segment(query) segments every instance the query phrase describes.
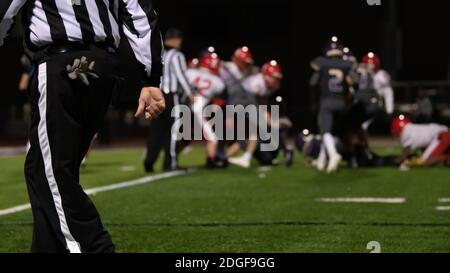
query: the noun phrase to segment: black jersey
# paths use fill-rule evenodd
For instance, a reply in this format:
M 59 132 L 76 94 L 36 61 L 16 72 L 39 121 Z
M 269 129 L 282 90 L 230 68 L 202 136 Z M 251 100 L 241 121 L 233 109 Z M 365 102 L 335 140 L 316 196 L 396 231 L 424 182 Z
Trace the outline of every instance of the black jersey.
M 375 88 L 374 81 L 374 74 L 372 70 L 366 65 L 362 64 L 363 65 L 358 66 L 357 71 L 356 69 L 358 79 L 357 80 L 357 92 L 372 92 L 376 90 Z
M 317 57 L 311 64 L 313 69 L 319 73 L 319 83 L 322 97 L 340 97 L 345 98 L 349 88 L 346 78 L 350 73 L 352 69 L 352 63 L 344 60 L 340 58 L 328 57 Z

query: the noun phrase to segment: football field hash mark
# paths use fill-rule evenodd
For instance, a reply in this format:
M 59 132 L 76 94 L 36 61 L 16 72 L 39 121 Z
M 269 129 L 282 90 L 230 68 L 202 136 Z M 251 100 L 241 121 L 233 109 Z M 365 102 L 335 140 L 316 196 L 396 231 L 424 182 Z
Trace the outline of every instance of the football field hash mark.
M 159 174 L 158 175 L 148 176 L 133 180 L 109 185 L 85 190 L 86 194 L 90 195 L 94 195 L 98 193 L 110 191 L 132 187 L 150 183 L 170 178 L 172 178 L 188 174 L 193 172 L 196 170 L 191 170 L 187 171 L 177 171 Z M 27 210 L 31 208 L 30 203 L 21 205 L 2 210 L 0 210 L 0 216 L 3 216 L 13 214 Z
M 450 206 L 440 206 L 436 207 L 436 210 L 439 211 L 450 211 Z
M 406 198 L 384 198 L 364 197 L 359 197 L 355 198 L 320 198 L 316 199 L 317 202 L 330 203 L 369 203 L 388 204 L 401 204 L 406 202 Z

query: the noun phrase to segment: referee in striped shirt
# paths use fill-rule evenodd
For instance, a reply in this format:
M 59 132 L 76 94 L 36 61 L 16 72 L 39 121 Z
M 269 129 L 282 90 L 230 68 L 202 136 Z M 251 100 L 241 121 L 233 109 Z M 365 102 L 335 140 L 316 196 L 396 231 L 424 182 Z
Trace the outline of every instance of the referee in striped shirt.
M 33 109 L 30 130 L 31 147 L 27 155 L 25 166 L 25 175 L 34 218 L 32 252 L 114 252 L 114 246 L 110 236 L 103 226 L 96 208 L 79 184 L 79 170 L 81 162 L 108 109 L 117 84 L 117 73 L 119 62 L 116 52 L 120 42 L 120 27 L 128 39 L 138 60 L 142 65 L 142 86 L 136 117 L 144 115 L 146 119 L 154 119 L 165 109 L 165 102 L 159 87 L 163 69 L 162 58 L 162 46 L 157 17 L 151 0 L 0 0 L 0 46 L 13 25 L 16 15 L 22 11 L 26 51 L 31 54 L 37 70 L 31 82 L 29 97 Z
M 180 115 L 179 105 L 181 96 L 189 98 L 192 102 L 192 88 L 188 81 L 186 74 L 187 66 L 184 54 L 180 51 L 183 43 L 183 36 L 181 31 L 177 29 L 169 29 L 165 35 L 164 75 L 162 83 L 162 87 L 166 103 L 166 110 L 162 113 L 160 118 L 152 122 L 147 143 L 147 151 L 144 163 L 146 172 L 153 172 L 155 163 L 162 149 L 164 149 L 165 156 L 163 166 L 164 171 L 171 171 L 179 169 L 177 162 L 177 144 L 176 135 L 172 134 L 171 129 L 176 121 L 172 114 L 173 112 L 176 116 Z

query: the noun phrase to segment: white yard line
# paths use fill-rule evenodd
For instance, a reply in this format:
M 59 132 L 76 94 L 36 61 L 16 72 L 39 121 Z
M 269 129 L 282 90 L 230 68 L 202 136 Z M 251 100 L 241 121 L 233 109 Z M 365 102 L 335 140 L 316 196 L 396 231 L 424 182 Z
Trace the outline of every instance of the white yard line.
M 388 204 L 401 204 L 406 202 L 406 198 L 382 198 L 366 197 L 362 197 L 350 198 L 347 197 L 343 198 L 320 198 L 316 199 L 317 202 L 332 203 L 369 203 Z
M 28 202 L 28 204 L 26 204 L 14 207 L 8 209 L 0 210 L 0 216 L 2 216 L 16 213 L 27 210 L 31 208 L 31 206 Z
M 441 203 L 450 203 L 450 198 L 442 198 L 438 199 L 438 202 Z
M 84 192 L 89 195 L 94 195 L 98 193 L 110 191 L 127 188 L 159 181 L 165 179 L 172 178 L 188 174 L 193 171 L 185 172 L 187 171 L 173 171 L 175 172 L 164 173 L 156 175 L 143 177 L 138 179 L 132 180 L 100 187 L 89 189 Z M 13 214 L 27 210 L 31 208 L 31 205 L 29 204 L 25 204 L 2 210 L 0 210 L 0 216 L 3 216 Z
M 450 206 L 440 206 L 436 207 L 436 210 L 439 211 L 450 211 Z

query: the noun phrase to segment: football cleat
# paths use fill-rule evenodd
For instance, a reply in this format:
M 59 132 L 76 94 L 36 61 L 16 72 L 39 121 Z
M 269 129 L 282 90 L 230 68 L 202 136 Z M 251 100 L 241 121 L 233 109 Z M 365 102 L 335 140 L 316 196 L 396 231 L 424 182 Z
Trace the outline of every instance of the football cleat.
M 251 165 L 251 163 L 250 161 L 245 159 L 242 157 L 238 157 L 234 158 L 230 158 L 229 160 L 229 164 L 230 163 L 237 166 L 248 169 Z
M 341 155 L 337 154 L 336 155 L 330 156 L 327 168 L 327 173 L 330 174 L 337 171 L 337 170 L 342 159 Z
M 292 150 L 287 150 L 285 154 L 285 163 L 287 167 L 291 167 L 294 163 L 294 151 Z

